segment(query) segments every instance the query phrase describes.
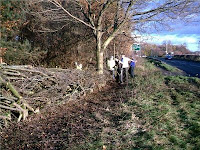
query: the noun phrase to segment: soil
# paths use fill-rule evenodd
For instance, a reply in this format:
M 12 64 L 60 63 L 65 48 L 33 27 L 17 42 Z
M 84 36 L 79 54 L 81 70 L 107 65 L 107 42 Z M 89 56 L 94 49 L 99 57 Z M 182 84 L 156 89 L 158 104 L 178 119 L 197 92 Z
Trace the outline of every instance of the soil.
M 91 92 L 83 96 L 76 99 L 69 99 L 64 103 L 57 105 L 49 105 L 42 110 L 39 114 L 32 114 L 26 121 L 19 123 L 12 123 L 10 127 L 4 130 L 2 137 L 2 143 L 3 148 L 8 149 L 76 149 L 81 145 L 86 145 L 95 141 L 100 141 L 106 145 L 122 145 L 122 138 L 126 139 L 140 130 L 140 124 L 139 119 L 131 116 L 135 116 L 121 105 L 128 100 L 132 93 L 126 89 L 125 85 L 120 85 L 111 80 L 107 80 L 106 85 L 98 86 Z M 131 131 L 129 135 L 121 135 L 120 133 L 130 130 L 131 127 Z M 53 96 L 51 92 L 49 94 Z

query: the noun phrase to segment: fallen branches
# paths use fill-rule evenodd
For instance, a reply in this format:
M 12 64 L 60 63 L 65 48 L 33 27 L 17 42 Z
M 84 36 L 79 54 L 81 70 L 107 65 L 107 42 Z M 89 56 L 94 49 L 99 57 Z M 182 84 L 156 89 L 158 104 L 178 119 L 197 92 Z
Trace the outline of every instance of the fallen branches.
M 86 95 L 88 93 L 93 92 L 98 85 L 101 85 L 106 82 L 104 77 L 102 75 L 101 77 L 89 71 L 85 71 L 73 69 L 47 68 L 35 67 L 24 65 L 26 66 L 0 66 L 0 83 L 1 87 L 0 96 L 0 116 L 0 120 L 3 119 L 6 125 L 8 121 L 17 120 L 15 121 L 25 120 L 31 112 L 36 113 L 39 109 L 44 109 L 50 106 L 66 103 L 70 98 L 70 100 L 79 98 Z M 8 115 L 16 117 L 11 117 L 7 117 Z
M 25 120 L 28 116 L 28 111 L 30 111 L 34 112 L 34 109 L 28 104 L 24 101 L 22 97 L 14 87 L 11 83 L 6 81 L 0 76 L 0 80 L 1 86 L 5 88 L 6 90 L 10 90 L 11 94 L 15 97 L 17 98 L 15 99 L 9 99 L 3 96 L 1 96 L 0 107 L 0 109 L 4 109 L 2 110 L 1 111 L 1 117 L 4 121 L 6 125 L 7 123 L 7 121 L 12 119 L 11 116 L 11 115 L 14 111 L 16 113 L 17 111 L 18 116 L 16 117 L 18 117 L 17 121 L 19 122 L 23 116 L 23 120 Z M 9 115 L 11 117 L 6 117 Z

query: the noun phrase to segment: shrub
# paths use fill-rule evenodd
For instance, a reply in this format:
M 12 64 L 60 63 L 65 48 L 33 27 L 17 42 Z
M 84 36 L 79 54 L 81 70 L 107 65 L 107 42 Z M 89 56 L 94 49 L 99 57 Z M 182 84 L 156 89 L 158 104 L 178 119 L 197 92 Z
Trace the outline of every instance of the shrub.
M 27 39 L 24 43 L 22 43 L 14 41 L 5 41 L 1 40 L 0 43 L 3 48 L 6 48 L 6 51 L 3 57 L 5 63 L 9 64 L 10 65 L 26 65 L 28 64 L 33 65 L 37 65 L 41 64 L 41 61 L 42 59 L 45 55 L 45 51 L 41 51 L 39 52 L 36 48 L 34 49 L 31 48 L 31 45 Z

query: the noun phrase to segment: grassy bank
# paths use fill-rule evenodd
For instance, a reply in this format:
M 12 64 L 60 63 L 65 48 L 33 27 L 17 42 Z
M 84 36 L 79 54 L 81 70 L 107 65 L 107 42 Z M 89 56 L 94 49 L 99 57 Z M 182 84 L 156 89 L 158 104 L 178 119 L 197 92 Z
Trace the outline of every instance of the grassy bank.
M 177 68 L 167 64 L 159 60 L 155 59 L 148 59 L 148 63 L 149 62 L 158 67 L 163 69 L 164 70 L 168 71 L 172 73 L 181 73 L 181 71 Z
M 2 139 L 1 143 L 4 149 L 80 149 L 89 149 L 93 150 L 100 149 L 112 150 L 165 149 L 198 149 L 200 146 L 200 100 L 200 79 L 181 76 L 164 76 L 161 71 L 156 68 L 152 63 L 145 61 L 137 63 L 136 72 L 135 78 L 130 80 L 128 86 L 120 86 L 114 83 L 111 83 L 101 91 L 87 95 L 84 99 L 73 101 L 61 106 L 49 109 L 42 113 L 36 116 L 32 116 L 28 121 L 19 124 L 15 124 L 2 133 Z
M 132 87 L 136 92 L 135 96 L 129 99 L 129 100 L 126 104 L 129 108 L 131 110 L 136 113 L 136 116 L 138 116 L 142 122 L 143 127 L 143 131 L 139 132 L 133 136 L 133 140 L 136 141 L 134 148 L 159 149 L 198 149 L 200 146 L 200 121 L 199 117 L 200 113 L 200 80 L 197 78 L 191 78 L 180 76 L 164 76 L 159 72 L 153 69 L 150 64 L 146 63 L 146 68 L 152 68 L 150 72 L 145 72 L 148 74 L 141 76 L 137 76 L 132 83 Z M 138 70 L 139 75 L 144 71 Z

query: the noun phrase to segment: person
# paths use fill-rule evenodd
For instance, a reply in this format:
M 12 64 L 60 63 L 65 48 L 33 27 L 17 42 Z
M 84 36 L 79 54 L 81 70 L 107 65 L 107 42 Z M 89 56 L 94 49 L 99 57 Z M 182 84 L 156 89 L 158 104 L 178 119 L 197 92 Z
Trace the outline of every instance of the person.
M 131 77 L 133 78 L 134 76 L 134 70 L 136 62 L 134 59 L 135 58 L 133 58 L 130 63 L 130 65 L 129 72 Z
M 130 61 L 132 60 L 124 55 L 122 55 L 122 60 L 121 58 L 122 65 L 121 74 L 121 78 L 120 79 L 121 83 L 123 83 L 123 79 L 125 78 L 127 82 L 128 80 L 128 73 L 129 65 L 129 61 Z
M 110 71 L 112 75 L 113 79 L 115 79 L 115 67 L 114 69 L 115 65 L 115 61 L 113 56 L 111 56 L 107 63 Z
M 116 77 L 115 78 L 117 83 L 120 83 L 121 79 L 120 81 L 121 77 L 121 73 L 122 65 L 121 61 L 120 61 L 118 56 L 116 56 L 115 59 L 115 63 Z

